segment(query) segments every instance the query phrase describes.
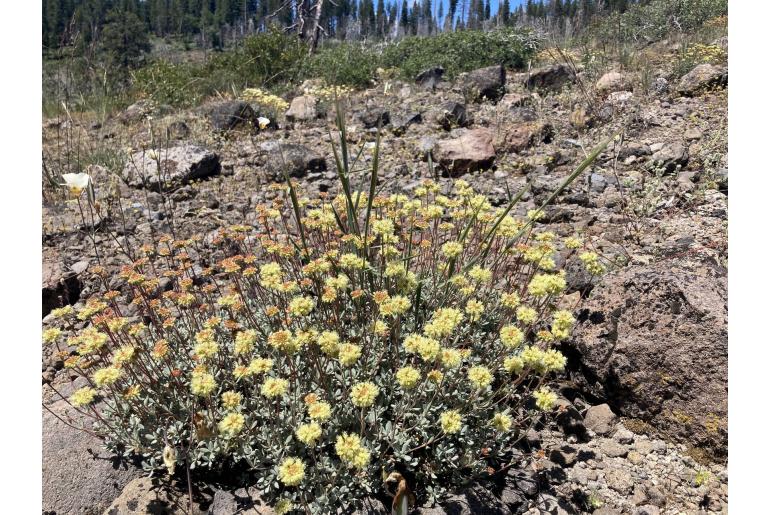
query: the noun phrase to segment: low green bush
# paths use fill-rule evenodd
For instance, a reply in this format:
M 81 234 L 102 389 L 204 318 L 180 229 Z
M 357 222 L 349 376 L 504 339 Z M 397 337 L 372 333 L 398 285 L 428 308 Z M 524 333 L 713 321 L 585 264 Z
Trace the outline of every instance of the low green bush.
M 303 78 L 323 78 L 327 84 L 352 86 L 358 88 L 364 88 L 371 85 L 381 61 L 381 50 L 374 46 L 355 42 L 351 43 L 334 42 L 323 46 L 306 62 L 303 72 Z
M 700 30 L 708 20 L 728 14 L 728 0 L 655 0 L 648 3 L 632 5 L 627 11 L 621 14 L 615 14 L 602 18 L 593 30 L 587 32 L 584 37 L 589 39 L 595 36 L 600 42 L 608 44 L 647 43 L 663 39 L 672 34 L 690 33 Z
M 133 86 L 140 96 L 151 99 L 158 104 L 166 104 L 174 106 L 187 107 L 197 104 L 210 92 L 208 86 L 210 80 L 203 66 L 184 63 L 177 64 L 162 60 L 158 60 L 149 65 L 138 70 L 133 73 Z
M 442 66 L 448 78 L 453 78 L 459 73 L 497 64 L 502 64 L 510 68 L 520 68 L 526 65 L 527 61 L 534 55 L 538 47 L 538 39 L 534 33 L 528 30 L 507 28 L 485 31 L 469 30 L 443 33 L 435 36 L 425 37 L 407 37 L 384 48 L 381 64 L 385 68 L 398 68 L 403 79 L 412 80 L 420 72 L 431 67 Z

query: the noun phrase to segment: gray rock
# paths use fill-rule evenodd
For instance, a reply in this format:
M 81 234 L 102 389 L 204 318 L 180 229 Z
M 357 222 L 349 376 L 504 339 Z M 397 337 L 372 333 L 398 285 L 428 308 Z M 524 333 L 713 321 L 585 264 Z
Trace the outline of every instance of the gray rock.
M 119 495 L 104 512 L 104 515 L 134 515 L 157 514 L 180 514 L 189 512 L 189 499 L 186 492 L 182 492 L 170 485 L 168 481 L 162 481 L 157 478 L 140 477 L 127 484 Z M 195 513 L 201 513 L 197 509 Z
M 468 119 L 465 105 L 454 101 L 448 101 L 442 105 L 436 110 L 431 112 L 431 118 L 437 125 L 445 130 L 450 130 L 457 127 L 466 127 L 469 121 Z
M 578 457 L 579 451 L 576 447 L 569 445 L 564 445 L 556 449 L 550 450 L 549 459 L 555 463 L 563 467 L 572 467 L 576 462 Z
M 505 126 L 496 134 L 495 141 L 495 148 L 504 152 L 512 152 L 519 153 L 526 149 L 542 142 L 550 142 L 553 137 L 554 131 L 553 126 L 549 123 L 534 121 L 515 124 Z
M 317 97 L 310 95 L 304 95 L 293 98 L 289 108 L 285 115 L 288 121 L 308 121 L 316 119 L 318 116 L 317 107 Z
M 181 121 L 177 121 L 170 124 L 167 129 L 167 133 L 170 139 L 175 140 L 182 140 L 188 138 L 190 134 L 190 128 L 185 122 Z
M 602 506 L 591 513 L 594 515 L 621 515 L 621 512 L 610 507 L 606 506 Z
M 262 150 L 268 151 L 268 167 L 275 176 L 282 177 L 284 169 L 291 177 L 304 177 L 308 171 L 313 172 L 321 172 L 327 170 L 327 164 L 325 158 L 308 147 L 300 144 L 290 143 L 267 142 L 261 145 Z
M 600 448 L 601 452 L 610 457 L 626 457 L 629 451 L 628 448 L 610 439 L 603 439 L 600 443 Z
M 43 255 L 42 272 L 42 317 L 48 315 L 53 309 L 67 305 L 73 304 L 79 300 L 83 284 L 75 271 L 66 269 L 58 254 L 51 250 L 46 250 Z
M 232 492 L 224 490 L 217 490 L 214 494 L 211 504 L 208 511 L 208 515 L 230 515 L 234 514 L 251 515 L 274 515 L 276 511 L 260 498 L 255 488 L 242 488 Z
M 422 88 L 426 90 L 433 90 L 436 88 L 437 84 L 441 82 L 445 71 L 444 68 L 439 66 L 439 67 L 430 68 L 419 73 L 415 78 L 415 82 Z
M 411 125 L 422 123 L 422 114 L 418 112 L 411 112 L 403 115 L 395 116 L 391 121 L 391 130 L 396 135 L 403 135 Z
M 459 137 L 446 140 L 440 140 L 433 151 L 433 159 L 453 178 L 472 171 L 487 169 L 491 166 L 495 158 L 495 151 L 493 145 L 493 133 L 490 129 L 481 128 L 469 130 Z
M 617 442 L 624 445 L 633 444 L 635 437 L 633 433 L 627 429 L 622 427 L 619 427 L 613 436 L 613 439 Z
M 119 121 L 124 124 L 130 124 L 141 120 L 147 116 L 152 112 L 152 104 L 146 100 L 140 100 L 125 109 L 118 117 Z
M 652 156 L 652 164 L 657 167 L 661 167 L 667 173 L 673 172 L 679 167 L 683 167 L 689 162 L 689 153 L 687 147 L 683 142 L 676 141 L 674 142 L 667 142 L 658 150 Z
M 366 110 L 359 115 L 359 118 L 365 128 L 369 129 L 378 127 L 382 127 L 390 123 L 390 113 L 388 110 L 377 107 L 373 107 Z
M 123 462 L 103 449 L 101 441 L 85 432 L 76 430 L 65 424 L 48 411 L 43 409 L 42 440 L 42 511 L 67 514 L 100 515 L 118 497 L 125 486 L 134 479 L 144 474 L 132 464 Z M 47 406 L 61 418 L 67 406 L 63 400 Z
M 220 160 L 217 154 L 205 148 L 190 144 L 185 144 L 161 150 L 159 152 L 160 169 L 163 173 L 159 173 L 158 161 L 151 159 L 147 152 L 137 152 L 132 155 L 124 169 L 124 176 L 128 178 L 128 183 L 133 187 L 146 187 L 156 191 L 173 189 L 197 179 L 201 179 L 218 174 L 221 170 Z
M 630 90 L 630 85 L 628 80 L 622 73 L 612 71 L 605 74 L 597 81 L 595 87 L 598 92 L 602 94 L 607 94 L 615 92 Z
M 531 71 L 524 83 L 527 88 L 532 89 L 534 88 L 552 90 L 560 90 L 566 83 L 575 81 L 574 72 L 568 67 L 562 64 L 557 64 L 549 66 L 543 67 Z
M 539 489 L 537 476 L 535 472 L 528 468 L 526 469 L 510 469 L 506 477 L 506 485 L 510 485 L 511 488 L 518 492 L 521 492 L 525 497 L 530 498 L 534 496 L 538 493 Z
M 727 405 L 727 278 L 725 269 L 706 257 L 688 255 L 649 265 L 628 267 L 606 275 L 578 314 L 579 322 L 573 339 L 581 365 L 589 376 L 576 376 L 576 380 L 585 379 L 585 386 L 596 394 L 604 396 L 621 415 L 643 420 L 672 438 L 719 453 L 726 451 Z M 592 416 L 586 415 L 586 427 L 592 427 Z
M 660 510 L 657 506 L 651 505 L 646 505 L 635 508 L 632 515 L 660 515 Z
M 579 437 L 584 437 L 586 430 L 582 416 L 572 403 L 568 400 L 564 398 L 560 398 L 555 402 L 556 410 L 556 422 L 566 435 L 575 435 Z
M 431 508 L 421 508 L 418 512 L 422 515 L 510 515 L 511 511 L 502 501 L 489 491 L 480 486 L 474 486 L 467 489 L 459 495 L 452 495 L 438 506 Z
M 239 100 L 225 100 L 206 105 L 202 109 L 214 130 L 220 132 L 233 130 L 237 128 L 258 126 L 257 120 L 258 116 L 252 108 L 247 102 Z
M 391 515 L 391 509 L 386 507 L 378 498 L 366 497 L 363 501 L 363 506 L 355 511 L 352 515 Z M 339 513 L 343 513 L 340 510 Z
M 463 92 L 468 100 L 477 102 L 484 100 L 489 100 L 495 103 L 502 98 L 505 93 L 505 70 L 502 65 L 498 65 L 474 70 L 463 75 L 459 80 Z
M 605 479 L 608 486 L 622 495 L 630 494 L 634 485 L 634 481 L 630 473 L 625 470 L 617 468 L 608 468 L 605 473 Z
M 587 428 L 600 435 L 606 435 L 611 433 L 618 419 L 607 404 L 601 404 L 603 405 L 593 406 L 588 409 L 584 418 L 584 423 Z
M 715 88 L 720 88 L 727 85 L 728 75 L 727 67 L 721 66 L 717 66 L 706 63 L 698 65 L 680 79 L 677 90 L 681 95 L 688 96 L 694 96 L 705 90 Z
M 618 154 L 618 159 L 622 161 L 632 156 L 635 157 L 639 157 L 648 156 L 652 154 L 651 148 L 647 145 L 642 143 L 634 142 L 629 142 L 621 148 Z

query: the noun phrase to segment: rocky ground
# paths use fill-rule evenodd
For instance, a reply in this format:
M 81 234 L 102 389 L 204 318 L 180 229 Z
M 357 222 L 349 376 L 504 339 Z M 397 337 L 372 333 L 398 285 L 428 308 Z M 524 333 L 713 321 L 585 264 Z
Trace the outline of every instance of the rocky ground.
M 520 465 L 420 513 L 586 513 L 607 514 L 706 513 L 727 511 L 727 69 L 701 64 L 679 81 L 667 81 L 664 67 L 648 82 L 631 72 L 613 72 L 596 78 L 561 65 L 550 65 L 524 75 L 492 66 L 447 83 L 435 69 L 411 83 L 388 80 L 346 99 L 349 143 L 362 150 L 361 165 L 371 163 L 378 124 L 382 126 L 379 187 L 383 193 L 413 190 L 422 178 L 434 176 L 448 189 L 451 177 L 463 177 L 499 204 L 526 186 L 519 214 L 540 204 L 601 140 L 620 132 L 623 136 L 602 153 L 596 163 L 549 206 L 541 223 L 561 236 L 581 233 L 612 265 L 601 279 L 592 278 L 577 261 L 567 261 L 569 302 L 580 320 L 576 336 L 562 348 L 569 358 L 569 372 L 562 382 L 559 414 L 554 422 L 527 435 Z M 204 235 L 204 245 L 221 226 L 256 222 L 255 206 L 278 195 L 269 185 L 280 180 L 284 165 L 308 194 L 337 190 L 330 134 L 334 113 L 328 100 L 298 94 L 287 112 L 262 131 L 253 126 L 261 111 L 239 101 L 220 101 L 177 113 L 141 102 L 102 124 L 84 117 L 46 121 L 43 128 L 44 149 L 52 165 L 61 164 L 76 145 L 92 150 L 121 150 L 128 163 L 112 170 L 96 165 L 90 166 L 101 211 L 83 220 L 76 204 L 50 200 L 43 205 L 43 326 L 51 309 L 65 303 L 79 305 L 99 289 L 88 270 L 98 262 L 115 271 L 128 259 L 120 251 L 174 228 L 178 236 Z M 66 395 L 79 385 L 50 348 L 43 347 L 43 416 L 43 510 L 49 514 L 182 513 L 187 502 L 186 485 L 148 477 L 132 464 L 121 463 L 104 454 L 95 438 L 70 428 L 55 389 Z M 197 508 L 210 513 L 272 513 L 254 492 L 210 483 L 196 485 Z M 143 149 L 158 146 L 169 167 L 160 174 Z M 376 499 L 367 513 L 387 512 Z M 90 234 L 101 251 L 96 256 Z

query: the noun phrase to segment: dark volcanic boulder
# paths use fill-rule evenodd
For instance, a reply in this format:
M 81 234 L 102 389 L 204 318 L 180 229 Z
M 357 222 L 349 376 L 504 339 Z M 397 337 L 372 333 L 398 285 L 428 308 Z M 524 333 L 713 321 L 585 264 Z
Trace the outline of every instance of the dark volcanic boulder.
M 468 126 L 469 122 L 465 105 L 461 103 L 453 101 L 448 101 L 430 113 L 430 120 L 445 130 L 450 130 L 454 128 Z
M 285 170 L 291 177 L 304 177 L 308 171 L 315 172 L 324 171 L 328 168 L 324 157 L 304 145 L 298 144 L 279 144 L 276 142 L 266 142 L 261 145 L 262 149 L 268 152 L 268 166 L 272 173 L 277 177 L 282 177 Z
M 57 253 L 49 249 L 44 250 L 42 268 L 42 317 L 48 315 L 53 309 L 73 304 L 79 300 L 82 284 L 76 273 L 66 267 Z
M 496 102 L 504 96 L 505 92 L 505 70 L 503 66 L 499 65 L 474 70 L 464 75 L 460 80 L 461 86 L 464 94 L 469 101 L 479 101 L 488 100 Z
M 238 100 L 227 100 L 210 104 L 204 107 L 204 111 L 213 128 L 217 131 L 229 131 L 241 127 L 258 126 L 257 115 L 247 102 Z
M 390 124 L 390 113 L 388 110 L 376 107 L 374 107 L 366 110 L 359 115 L 359 118 L 365 128 L 368 129 L 380 127 Z
M 526 79 L 524 84 L 527 88 L 531 89 L 535 88 L 540 89 L 557 90 L 561 89 L 564 84 L 575 81 L 575 76 L 572 70 L 563 64 L 557 64 L 532 70 Z
M 160 150 L 156 159 L 151 152 L 137 152 L 132 155 L 124 170 L 124 176 L 128 178 L 129 184 L 134 187 L 147 187 L 157 191 L 161 189 L 169 190 L 194 180 L 208 177 L 219 173 L 221 169 L 219 156 L 210 150 L 192 144 L 185 144 Z M 160 169 L 157 165 L 160 161 Z
M 687 257 L 639 267 L 629 267 L 608 275 L 595 289 L 579 313 L 573 344 L 580 366 L 575 378 L 596 395 L 607 400 L 613 410 L 624 416 L 643 420 L 675 440 L 722 455 L 727 449 L 727 270 L 709 260 Z
M 415 78 L 415 82 L 422 88 L 428 90 L 434 90 L 437 84 L 441 82 L 444 72 L 445 72 L 444 67 L 436 67 L 427 69 L 419 73 Z

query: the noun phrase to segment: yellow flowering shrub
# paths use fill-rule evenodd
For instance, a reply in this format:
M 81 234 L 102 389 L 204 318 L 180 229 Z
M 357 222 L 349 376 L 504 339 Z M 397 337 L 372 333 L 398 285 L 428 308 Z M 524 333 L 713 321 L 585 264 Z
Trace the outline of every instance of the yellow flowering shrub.
M 351 510 L 364 496 L 382 492 L 382 471 L 404 470 L 438 496 L 455 483 L 503 464 L 521 433 L 553 406 L 556 398 L 546 385 L 567 363 L 556 346 L 568 337 L 576 320 L 571 313 L 555 309 L 566 286 L 564 274 L 554 268 L 554 254 L 562 247 L 580 253 L 581 243 L 574 237 L 562 242 L 554 234 L 536 230 L 537 211 L 522 219 L 511 215 L 513 205 L 496 209 L 466 181 L 456 180 L 451 194 L 440 194 L 437 182 L 424 181 L 417 196 L 375 194 L 376 175 L 369 191 L 354 192 L 346 169 L 340 170 L 343 193 L 309 200 L 292 183 L 283 189 L 285 195 L 257 209 L 257 225 L 222 228 L 211 241 L 214 261 L 209 269 L 193 266 L 203 238 L 180 240 L 164 237 L 120 273 L 121 291 L 94 298 L 80 312 L 60 311 L 55 314 L 70 327 L 77 318 L 88 324 L 73 340 L 78 356 L 67 365 L 90 381 L 70 397 L 72 405 L 95 414 L 96 430 L 112 449 L 123 449 L 141 456 L 148 467 L 173 473 L 243 461 L 255 471 L 256 485 L 281 513 L 293 508 L 321 514 Z M 139 322 L 123 320 L 120 305 L 136 305 Z M 169 290 L 158 296 L 159 278 L 172 278 Z M 594 253 L 580 256 L 593 269 L 599 266 Z M 59 332 L 48 330 L 43 340 L 56 343 Z
M 277 114 L 282 114 L 288 109 L 289 105 L 287 101 L 280 97 L 269 93 L 258 88 L 246 88 L 241 93 L 241 98 L 247 102 L 258 105 L 275 118 Z

